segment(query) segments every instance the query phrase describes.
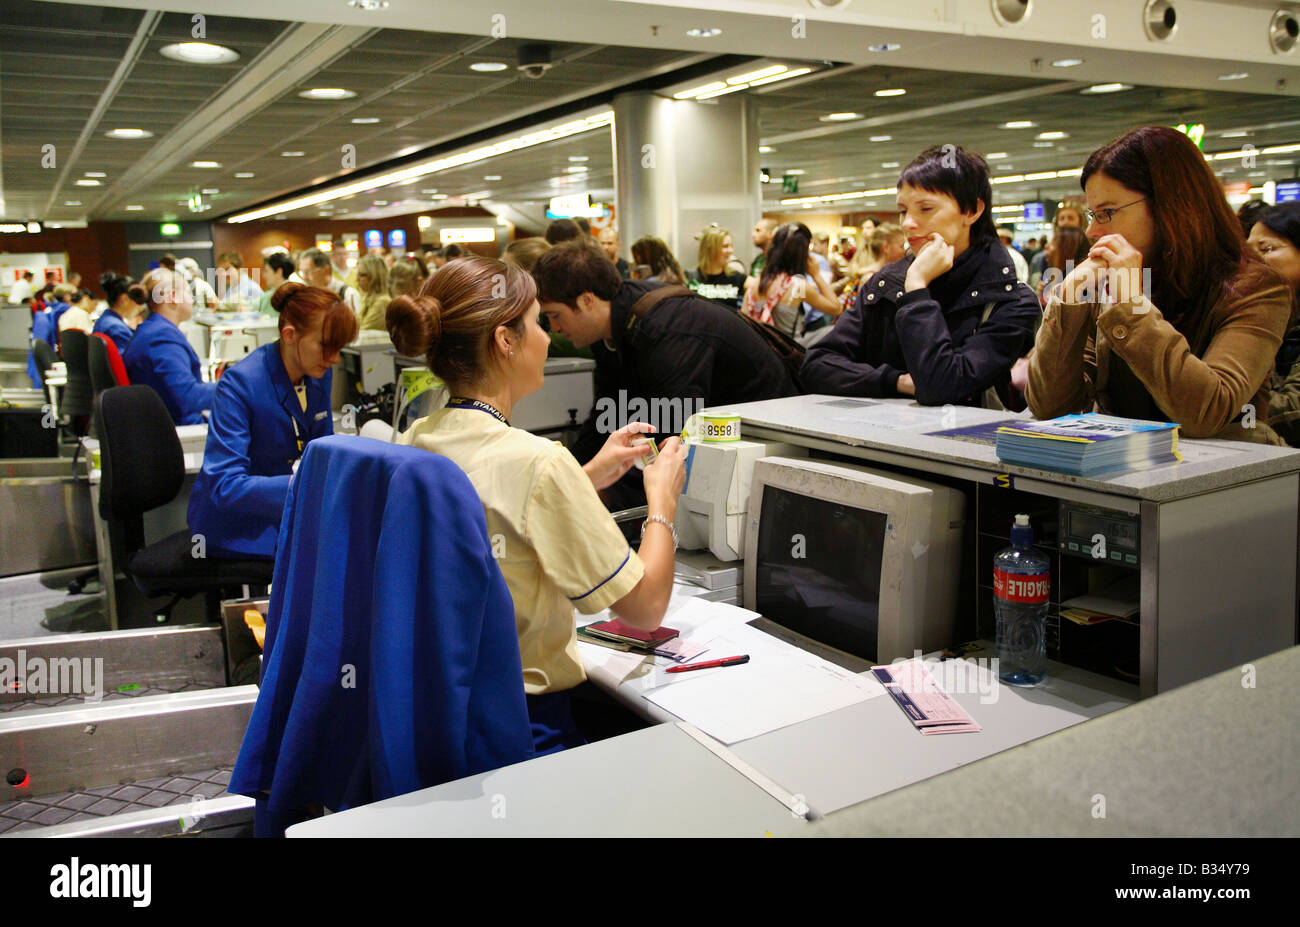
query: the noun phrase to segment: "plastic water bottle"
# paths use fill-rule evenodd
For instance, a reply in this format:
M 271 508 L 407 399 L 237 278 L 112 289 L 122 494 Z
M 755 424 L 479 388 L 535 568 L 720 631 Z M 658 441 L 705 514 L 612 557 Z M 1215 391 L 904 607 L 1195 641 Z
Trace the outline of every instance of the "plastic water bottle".
M 996 652 L 999 663 L 999 678 L 1004 683 L 1020 686 L 1036 686 L 1046 675 L 1045 625 L 1050 589 L 1049 562 L 1043 554 L 1033 548 L 1033 534 L 1028 515 L 1016 515 L 1011 531 L 1011 546 L 997 553 L 994 566 L 994 603 L 996 618 Z

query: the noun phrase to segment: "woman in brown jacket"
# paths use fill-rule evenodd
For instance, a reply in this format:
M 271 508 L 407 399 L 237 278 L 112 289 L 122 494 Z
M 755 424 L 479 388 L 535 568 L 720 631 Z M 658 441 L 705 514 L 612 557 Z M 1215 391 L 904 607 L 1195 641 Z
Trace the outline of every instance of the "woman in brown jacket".
M 1081 181 L 1089 206 L 1089 258 L 1075 269 L 1049 299 L 1029 362 L 1027 401 L 1038 419 L 1094 410 L 1124 417 L 1176 422 L 1186 438 L 1214 437 L 1282 444 L 1264 420 L 1268 413 L 1267 382 L 1289 318 L 1290 296 L 1282 280 L 1249 248 L 1213 174 L 1195 144 L 1171 127 L 1140 127 L 1091 154 L 1082 171 Z

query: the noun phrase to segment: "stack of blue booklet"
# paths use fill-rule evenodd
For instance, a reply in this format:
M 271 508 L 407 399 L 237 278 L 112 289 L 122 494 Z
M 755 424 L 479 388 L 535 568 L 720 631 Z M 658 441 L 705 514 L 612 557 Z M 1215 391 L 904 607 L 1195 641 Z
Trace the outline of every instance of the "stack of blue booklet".
M 1113 471 L 1141 469 L 1182 460 L 1177 448 L 1178 428 L 1176 424 L 1127 419 L 1093 413 L 1069 415 L 1046 421 L 1003 425 L 997 429 L 997 454 L 1000 461 L 1083 476 L 1092 476 Z

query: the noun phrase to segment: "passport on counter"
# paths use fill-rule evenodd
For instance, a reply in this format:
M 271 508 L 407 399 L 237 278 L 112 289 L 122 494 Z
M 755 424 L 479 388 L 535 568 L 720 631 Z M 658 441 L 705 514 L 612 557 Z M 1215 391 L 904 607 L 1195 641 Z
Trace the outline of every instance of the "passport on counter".
M 649 652 L 654 650 L 660 645 L 678 636 L 679 630 L 662 626 L 654 631 L 645 631 L 634 628 L 614 618 L 614 620 L 594 623 L 578 629 L 582 636 L 596 639 L 592 642 L 608 642 L 627 645 L 625 649 Z

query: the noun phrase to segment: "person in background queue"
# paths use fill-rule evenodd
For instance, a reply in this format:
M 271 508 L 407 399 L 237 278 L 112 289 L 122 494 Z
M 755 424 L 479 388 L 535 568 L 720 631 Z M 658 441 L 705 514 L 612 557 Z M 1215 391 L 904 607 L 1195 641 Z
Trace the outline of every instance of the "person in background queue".
M 142 313 L 147 302 L 147 295 L 143 287 L 139 285 L 129 276 L 121 276 L 112 271 L 107 271 L 100 277 L 100 285 L 105 293 L 108 306 L 95 323 L 93 332 L 106 334 L 113 341 L 120 355 L 124 355 L 142 319 Z

